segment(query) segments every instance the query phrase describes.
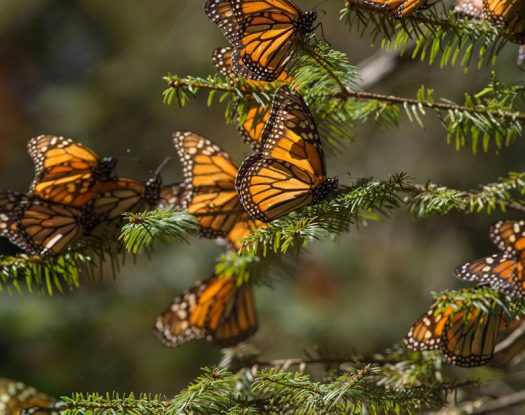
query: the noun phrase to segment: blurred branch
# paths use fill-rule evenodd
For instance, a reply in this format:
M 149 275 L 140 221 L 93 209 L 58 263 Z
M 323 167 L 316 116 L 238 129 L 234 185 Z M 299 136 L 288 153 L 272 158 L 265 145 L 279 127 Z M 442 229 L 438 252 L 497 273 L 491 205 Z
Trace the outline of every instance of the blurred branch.
M 524 390 L 511 394 L 492 400 L 488 401 L 484 403 L 479 407 L 473 409 L 469 413 L 474 415 L 488 414 L 492 414 L 498 411 L 502 411 L 523 403 L 525 403 L 525 390 Z

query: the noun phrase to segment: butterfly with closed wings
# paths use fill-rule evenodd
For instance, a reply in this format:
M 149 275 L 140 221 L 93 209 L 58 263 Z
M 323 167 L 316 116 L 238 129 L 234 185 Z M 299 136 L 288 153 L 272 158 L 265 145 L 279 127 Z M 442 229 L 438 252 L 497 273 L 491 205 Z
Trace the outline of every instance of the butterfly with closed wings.
M 313 24 L 316 19 L 316 11 L 303 12 L 289 0 L 207 0 L 204 7 L 206 15 L 217 24 L 230 43 L 233 49 L 230 61 L 235 74 L 248 79 L 263 81 L 275 81 L 286 68 L 306 35 L 313 31 Z
M 284 85 L 275 94 L 269 119 L 262 133 L 260 151 L 246 159 L 237 173 L 235 184 L 240 199 L 247 212 L 253 217 L 263 222 L 269 222 L 308 205 L 317 203 L 325 198 L 337 188 L 338 183 L 337 179 L 327 178 L 325 160 L 321 142 L 313 117 L 301 96 Z
M 501 333 L 507 330 L 508 322 L 506 316 L 499 306 L 487 313 L 478 308 L 468 308 L 459 300 L 449 305 L 440 311 L 442 301 L 446 301 L 446 297 L 438 299 L 428 312 L 413 324 L 404 340 L 404 344 L 409 350 L 420 351 L 440 350 L 443 354 L 444 360 L 449 364 L 464 367 L 480 366 L 489 363 L 493 356 L 496 343 Z
M 223 346 L 231 346 L 243 341 L 254 333 L 257 329 L 257 322 L 252 285 L 248 283 L 238 286 L 235 278 L 223 278 L 213 275 L 205 281 L 198 283 L 188 291 L 177 297 L 172 304 L 157 318 L 154 329 L 155 335 L 167 346 L 174 347 L 189 341 L 203 338 Z
M 183 189 L 180 185 L 173 185 L 171 197 L 169 189 L 165 189 L 164 198 L 171 198 L 178 201 L 179 205 L 189 213 L 196 216 L 200 227 L 200 235 L 210 239 L 226 238 L 234 248 L 239 249 L 242 245 L 242 239 L 254 229 L 265 225 L 260 222 L 250 219 L 239 200 L 234 183 L 238 168 L 231 161 L 230 156 L 209 140 L 192 132 L 176 132 L 172 138 L 183 167 L 184 179 Z
M 459 279 L 467 281 L 473 281 L 489 285 L 494 289 L 503 293 L 516 300 L 523 300 L 525 297 L 525 221 L 501 221 L 491 227 L 490 236 L 492 241 L 502 252 L 467 263 L 461 266 L 456 269 L 456 275 Z

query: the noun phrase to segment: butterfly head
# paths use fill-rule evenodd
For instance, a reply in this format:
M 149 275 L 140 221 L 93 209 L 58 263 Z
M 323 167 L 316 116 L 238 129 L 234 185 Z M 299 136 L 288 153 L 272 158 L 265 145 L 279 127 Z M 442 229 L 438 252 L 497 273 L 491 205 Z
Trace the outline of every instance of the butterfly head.
M 315 10 L 311 10 L 303 13 L 302 14 L 298 23 L 298 29 L 301 34 L 305 35 L 311 33 L 313 30 L 313 25 L 315 21 L 317 18 L 317 13 Z
M 328 178 L 320 184 L 316 186 L 312 189 L 313 199 L 313 203 L 316 203 L 324 199 L 332 193 L 338 186 L 338 178 Z

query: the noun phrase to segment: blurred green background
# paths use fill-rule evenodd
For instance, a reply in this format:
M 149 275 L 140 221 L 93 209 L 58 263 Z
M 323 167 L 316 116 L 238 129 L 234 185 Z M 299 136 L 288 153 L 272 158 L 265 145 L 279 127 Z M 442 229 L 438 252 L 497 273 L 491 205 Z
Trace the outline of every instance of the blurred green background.
M 30 137 L 45 133 L 72 136 L 101 154 L 119 157 L 118 174 L 145 180 L 167 155 L 175 157 L 170 137 L 173 130 L 193 130 L 217 142 L 239 163 L 250 153 L 232 126 L 225 126 L 222 106 L 207 107 L 203 95 L 182 110 L 162 104 L 163 76 L 169 73 L 205 75 L 214 71 L 209 56 L 213 48 L 225 45 L 225 40 L 201 10 L 203 1 L 189 0 L 123 1 L 87 0 L 0 0 L 0 189 L 26 191 L 34 173 L 24 147 Z M 223 251 L 211 241 L 193 239 L 190 245 L 163 246 L 148 260 L 129 261 L 114 281 L 108 271 L 102 281 L 81 280 L 81 289 L 52 297 L 0 294 L 0 375 L 21 380 L 56 396 L 78 391 L 127 391 L 175 393 L 200 372 L 200 368 L 218 361 L 221 350 L 204 342 L 194 342 L 175 349 L 164 348 L 150 332 L 155 318 L 177 294 L 212 273 L 215 258 Z M 250 340 L 268 359 L 301 355 L 303 348 L 317 346 L 335 353 L 373 353 L 401 340 L 414 320 L 425 311 L 431 301 L 430 291 L 462 286 L 452 275 L 455 267 L 465 261 L 494 252 L 487 235 L 489 224 L 503 216 L 454 215 L 417 222 L 401 209 L 384 222 L 365 225 L 334 243 L 324 242 L 311 246 L 307 258 L 317 266 L 304 265 L 298 275 L 255 291 L 261 330 Z M 524 171 L 524 143 L 520 140 L 512 148 L 475 156 L 468 148 L 458 152 L 447 141 L 436 117 L 428 115 L 425 130 L 404 119 L 398 128 L 383 131 L 374 125 L 358 125 L 355 140 L 338 156 L 327 161 L 330 175 L 352 173 L 341 180 L 349 183 L 357 177 L 385 178 L 391 173 L 404 171 L 421 183 L 429 180 L 452 187 L 469 189 L 512 171 Z M 462 101 L 464 91 L 475 92 L 487 84 L 491 68 L 473 69 L 466 75 L 460 67 L 443 69 L 423 63 L 406 61 L 389 77 L 370 88 L 375 92 L 413 97 L 421 84 L 436 89 L 436 96 Z M 333 0 L 320 5 L 325 37 L 356 65 L 379 49 L 337 20 L 342 2 Z M 502 81 L 525 80 L 524 73 L 514 65 L 517 46 L 503 50 L 496 67 Z M 181 179 L 180 166 L 176 160 L 163 170 L 166 183 Z M 302 1 L 298 3 L 304 10 L 318 1 Z M 11 249 L 4 242 L 3 253 Z

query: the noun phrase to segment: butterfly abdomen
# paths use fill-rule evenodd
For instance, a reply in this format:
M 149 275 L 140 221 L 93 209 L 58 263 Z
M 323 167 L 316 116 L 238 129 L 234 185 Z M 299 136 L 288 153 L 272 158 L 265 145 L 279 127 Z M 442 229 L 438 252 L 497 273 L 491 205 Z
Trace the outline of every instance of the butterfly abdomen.
M 338 179 L 334 178 L 329 178 L 324 181 L 312 189 L 312 204 L 317 203 L 324 199 L 332 193 L 338 186 Z

